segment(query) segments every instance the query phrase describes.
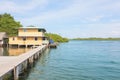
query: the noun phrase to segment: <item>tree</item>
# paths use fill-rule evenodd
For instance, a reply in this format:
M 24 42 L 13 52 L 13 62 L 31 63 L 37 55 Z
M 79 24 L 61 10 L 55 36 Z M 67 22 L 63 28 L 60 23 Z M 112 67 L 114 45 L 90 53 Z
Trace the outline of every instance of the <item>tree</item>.
M 16 36 L 18 32 L 17 28 L 18 29 L 19 27 L 23 27 L 22 26 L 20 23 L 20 22 L 15 21 L 13 17 L 9 14 L 7 13 L 3 13 L 5 14 L 0 14 L 0 32 L 5 32 L 10 36 Z
M 63 38 L 63 37 L 57 34 L 50 33 L 46 33 L 45 36 L 49 38 L 50 39 L 51 39 L 55 42 L 67 42 L 70 41 L 66 38 Z

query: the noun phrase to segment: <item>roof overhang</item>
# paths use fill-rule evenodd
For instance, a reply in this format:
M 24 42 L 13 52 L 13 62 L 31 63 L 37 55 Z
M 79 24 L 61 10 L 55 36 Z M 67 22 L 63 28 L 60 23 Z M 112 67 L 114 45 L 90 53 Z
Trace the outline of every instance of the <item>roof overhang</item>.
M 34 29 L 43 30 L 41 31 L 45 32 L 47 31 L 43 28 L 35 27 L 21 27 L 18 29 Z

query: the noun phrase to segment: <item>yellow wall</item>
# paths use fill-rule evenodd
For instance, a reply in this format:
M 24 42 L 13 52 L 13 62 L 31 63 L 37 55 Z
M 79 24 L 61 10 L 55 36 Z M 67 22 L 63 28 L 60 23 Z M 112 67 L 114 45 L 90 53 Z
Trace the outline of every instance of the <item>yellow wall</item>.
M 26 32 L 38 32 L 38 29 L 28 29 L 30 28 L 26 29 Z M 24 28 L 20 28 L 19 30 L 18 28 L 18 32 L 24 32 Z
M 43 32 L 39 32 L 37 28 L 26 28 L 26 31 L 24 31 L 24 28 L 20 28 L 19 30 L 18 28 L 18 37 L 14 37 L 14 39 L 13 41 L 13 37 L 9 37 L 9 44 L 12 45 L 41 45 L 43 41 L 42 38 L 43 36 L 44 38 L 44 33 Z M 36 41 L 35 42 L 35 37 L 38 37 L 38 40 Z M 24 42 L 23 37 L 26 37 L 26 39 Z
M 13 37 L 9 37 L 9 44 L 13 44 L 16 45 L 14 44 L 19 45 L 41 45 L 42 43 L 42 38 L 40 37 L 39 36 L 37 41 L 36 42 L 34 37 L 27 37 L 25 41 L 24 42 L 23 37 L 14 37 L 15 39 L 13 41 Z
M 18 44 L 19 41 L 18 41 L 17 37 L 13 37 L 9 37 L 9 44 Z M 14 38 L 15 40 L 12 39 Z
M 18 36 L 44 36 L 44 33 L 42 32 L 38 32 L 38 29 L 26 29 L 26 32 L 24 32 L 24 29 L 19 29 L 18 32 Z

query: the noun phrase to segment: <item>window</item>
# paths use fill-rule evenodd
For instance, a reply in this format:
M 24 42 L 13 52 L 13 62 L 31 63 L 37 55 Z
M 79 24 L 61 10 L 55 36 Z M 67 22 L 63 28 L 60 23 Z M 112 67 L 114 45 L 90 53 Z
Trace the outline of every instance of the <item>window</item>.
M 13 42 L 15 40 L 14 36 L 13 38 Z
M 23 41 L 26 41 L 26 37 L 23 37 Z
M 39 40 L 37 39 L 39 38 L 35 37 L 35 41 Z
M 38 29 L 38 32 L 42 32 L 42 30 L 40 29 Z
M 45 36 L 44 38 L 43 36 L 42 40 L 46 40 Z
M 26 29 L 23 29 L 24 32 L 26 32 Z

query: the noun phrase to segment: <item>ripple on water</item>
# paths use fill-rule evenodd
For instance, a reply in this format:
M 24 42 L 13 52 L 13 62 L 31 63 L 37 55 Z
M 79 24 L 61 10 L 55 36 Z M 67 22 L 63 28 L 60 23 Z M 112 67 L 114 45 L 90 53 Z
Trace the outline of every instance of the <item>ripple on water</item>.
M 42 56 L 41 57 L 41 58 L 37 63 L 33 70 L 30 73 L 27 79 L 25 80 L 120 80 L 120 52 L 119 54 L 120 46 L 120 41 L 114 42 L 116 41 L 102 41 L 104 42 L 98 41 L 71 41 L 68 43 L 64 43 L 59 45 L 57 49 L 51 49 L 50 53 L 47 53 Z

